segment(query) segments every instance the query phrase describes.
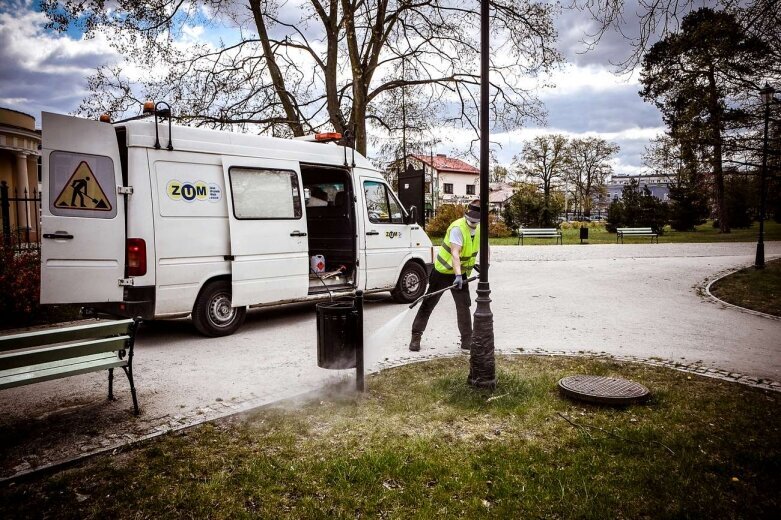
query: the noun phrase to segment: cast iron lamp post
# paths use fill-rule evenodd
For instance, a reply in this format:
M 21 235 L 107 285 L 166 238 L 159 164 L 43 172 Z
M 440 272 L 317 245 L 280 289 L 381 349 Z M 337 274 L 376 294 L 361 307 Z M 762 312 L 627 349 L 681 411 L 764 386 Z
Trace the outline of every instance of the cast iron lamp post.
M 488 224 L 489 146 L 489 0 L 481 0 L 481 79 L 480 102 L 480 204 L 481 208 L 480 231 L 480 272 L 474 317 L 474 327 L 470 358 L 470 371 L 467 382 L 473 387 L 494 389 L 496 384 L 493 322 L 493 316 L 490 306 L 490 288 L 488 280 L 488 248 L 489 228 Z
M 766 197 L 766 191 L 765 186 L 767 174 L 768 134 L 770 103 L 771 104 L 775 90 L 767 84 L 759 92 L 764 105 L 764 132 L 763 145 L 762 166 L 760 184 L 760 205 L 759 228 L 759 234 L 756 252 L 755 264 L 755 268 L 762 269 L 765 267 L 764 253 L 764 228 Z

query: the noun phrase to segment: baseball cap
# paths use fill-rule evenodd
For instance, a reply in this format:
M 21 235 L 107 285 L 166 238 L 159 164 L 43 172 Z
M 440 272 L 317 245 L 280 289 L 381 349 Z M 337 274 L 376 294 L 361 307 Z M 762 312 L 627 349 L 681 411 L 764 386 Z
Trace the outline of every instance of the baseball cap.
M 478 223 L 480 220 L 481 209 L 479 203 L 480 202 L 473 202 L 468 205 L 465 213 L 465 217 L 469 222 L 474 223 Z

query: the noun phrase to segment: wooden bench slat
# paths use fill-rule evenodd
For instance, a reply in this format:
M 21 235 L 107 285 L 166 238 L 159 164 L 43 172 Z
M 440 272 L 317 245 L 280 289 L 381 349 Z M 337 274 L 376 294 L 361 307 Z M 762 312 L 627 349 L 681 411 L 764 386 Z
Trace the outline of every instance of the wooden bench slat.
M 72 358 L 33 365 L 25 366 L 4 370 L 0 370 L 0 382 L 3 378 L 16 376 L 22 374 L 46 370 L 50 368 L 59 368 L 69 366 L 77 365 L 84 362 L 90 362 L 102 360 L 118 360 L 117 352 L 105 352 L 86 356 Z M 127 362 L 128 358 L 126 357 L 122 360 Z
M 126 365 L 126 361 L 113 358 L 113 360 L 96 361 L 58 367 L 53 367 L 43 370 L 18 374 L 16 376 L 0 379 L 0 389 L 11 388 L 44 381 L 56 379 L 66 376 L 76 375 L 107 369 L 120 367 Z
M 8 352 L 0 354 L 0 370 L 4 370 L 33 365 L 105 352 L 118 351 L 126 348 L 127 342 L 130 338 L 129 336 L 118 336 L 107 338 L 72 344 L 62 345 L 37 349 Z
M 123 367 L 128 380 L 135 414 L 139 414 L 137 395 L 133 379 L 132 364 L 134 338 L 138 325 L 135 319 L 115 320 L 59 329 L 50 329 L 0 337 L 0 390 L 77 375 Z M 109 372 L 108 384 L 109 398 L 113 396 L 113 372 Z M 119 357 L 120 351 L 125 351 L 123 357 Z
M 129 329 L 133 322 L 132 318 L 124 320 L 101 322 L 58 329 L 51 329 L 10 335 L 0 336 L 0 352 L 17 349 L 74 341 L 124 334 L 128 334 Z

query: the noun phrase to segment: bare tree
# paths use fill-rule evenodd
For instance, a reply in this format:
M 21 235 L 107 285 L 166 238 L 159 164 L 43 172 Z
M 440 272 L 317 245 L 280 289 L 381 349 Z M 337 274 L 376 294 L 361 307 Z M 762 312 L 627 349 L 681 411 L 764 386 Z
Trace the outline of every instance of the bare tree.
M 479 33 L 479 1 L 461 2 L 453 0 L 307 0 L 293 6 L 281 0 L 123 0 L 117 3 L 102 0 L 43 0 L 42 6 L 53 26 L 62 29 L 78 23 L 88 32 L 111 31 L 113 42 L 133 66 L 147 71 L 163 65 L 167 72 L 134 85 L 120 68 L 102 68 L 90 81 L 91 94 L 80 108 L 88 116 L 107 110 L 125 110 L 146 94 L 175 103 L 178 113 L 195 124 L 218 126 L 237 124 L 297 135 L 327 126 L 338 132 L 354 131 L 357 149 L 364 154 L 368 145 L 367 120 L 389 128 L 382 106 L 401 95 L 402 89 L 420 86 L 420 104 L 437 122 L 477 129 Z M 541 119 L 543 109 L 533 90 L 525 88 L 523 79 L 548 71 L 562 60 L 552 45 L 556 35 L 551 18 L 555 6 L 549 3 L 526 0 L 493 0 L 492 32 L 498 45 L 491 64 L 491 109 L 498 128 L 516 128 L 529 119 Z M 210 24 L 229 25 L 237 36 L 235 41 L 182 46 L 177 39 L 189 26 Z M 399 75 L 399 65 L 404 64 L 405 72 Z
M 564 177 L 566 173 L 567 153 L 567 146 L 568 142 L 565 136 L 558 134 L 551 134 L 536 137 L 525 144 L 521 154 L 514 157 L 513 162 L 516 167 L 518 174 L 539 183 L 546 201 L 549 200 L 551 189 L 557 185 Z
M 590 216 L 594 197 L 604 191 L 606 178 L 612 173 L 612 167 L 609 161 L 617 154 L 620 149 L 618 145 L 601 138 L 590 137 L 573 139 L 567 149 L 567 172 L 568 180 L 574 187 L 576 198 L 586 217 Z

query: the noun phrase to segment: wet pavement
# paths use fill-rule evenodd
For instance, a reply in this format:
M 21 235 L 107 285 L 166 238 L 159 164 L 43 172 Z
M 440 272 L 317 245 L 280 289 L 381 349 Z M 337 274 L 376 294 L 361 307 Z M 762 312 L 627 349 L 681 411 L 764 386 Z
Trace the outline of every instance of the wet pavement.
M 781 379 L 781 321 L 745 312 L 710 299 L 704 291 L 708 281 L 730 270 L 753 262 L 755 243 L 724 244 L 650 244 L 493 247 L 490 273 L 496 349 L 503 353 L 588 354 L 648 362 L 776 390 Z M 243 328 L 228 338 L 205 338 L 197 336 L 189 320 L 145 324 L 139 331 L 133 364 L 142 415 L 134 418 L 127 382 L 122 372 L 115 373 L 115 401 L 108 403 L 106 373 L 93 373 L 0 392 L 0 479 L 163 433 L 352 380 L 355 371 L 331 371 L 317 368 L 314 304 L 251 311 Z M 380 294 L 369 296 L 366 306 L 367 369 L 371 370 L 439 356 L 460 355 L 453 300 L 446 295 L 440 302 L 424 336 L 420 354 L 406 350 L 413 313 L 407 313 L 396 330 L 382 330 L 382 326 L 407 309 Z M 768 259 L 781 255 L 781 241 L 765 244 Z

